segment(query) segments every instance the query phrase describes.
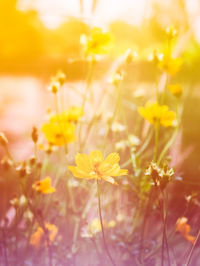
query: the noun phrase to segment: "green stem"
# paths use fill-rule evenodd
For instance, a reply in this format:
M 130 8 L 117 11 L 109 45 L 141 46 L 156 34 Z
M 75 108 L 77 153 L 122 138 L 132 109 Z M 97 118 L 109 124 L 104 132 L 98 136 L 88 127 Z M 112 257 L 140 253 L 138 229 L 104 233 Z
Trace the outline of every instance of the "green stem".
M 200 228 L 197 235 L 197 237 L 195 239 L 194 243 L 191 250 L 187 260 L 185 266 L 189 266 L 193 253 L 197 243 L 200 237 Z
M 156 122 L 155 127 L 155 143 L 154 154 L 153 161 L 156 161 L 157 157 L 158 150 L 159 138 L 159 122 Z
M 101 226 L 103 241 L 105 250 L 113 266 L 117 266 L 116 265 L 112 258 L 106 243 L 104 230 L 102 217 L 101 208 L 100 190 L 99 180 L 97 180 L 97 188 L 98 200 L 99 214 Z

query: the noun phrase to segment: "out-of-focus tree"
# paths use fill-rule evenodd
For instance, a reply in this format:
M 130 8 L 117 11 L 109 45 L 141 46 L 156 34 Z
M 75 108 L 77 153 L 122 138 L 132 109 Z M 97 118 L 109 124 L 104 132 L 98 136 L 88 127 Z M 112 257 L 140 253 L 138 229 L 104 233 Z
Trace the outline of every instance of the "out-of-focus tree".
M 1 7 L 0 10 L 0 55 L 1 59 L 23 60 L 27 60 L 27 58 L 32 59 L 39 56 L 43 50 L 42 34 L 44 29 L 40 21 L 37 16 L 37 12 L 35 11 L 22 12 L 16 9 L 17 4 L 17 0 L 10 0 L 8 1 L 0 0 Z

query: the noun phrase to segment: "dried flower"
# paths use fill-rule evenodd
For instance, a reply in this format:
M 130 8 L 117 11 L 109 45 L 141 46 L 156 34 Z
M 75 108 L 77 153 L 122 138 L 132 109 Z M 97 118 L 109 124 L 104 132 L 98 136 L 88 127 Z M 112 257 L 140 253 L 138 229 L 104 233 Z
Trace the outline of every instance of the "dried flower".
M 37 143 L 38 139 L 38 131 L 36 127 L 33 127 L 31 136 L 34 143 Z
M 128 170 L 124 169 L 120 169 L 120 167 L 118 163 L 120 159 L 119 155 L 116 153 L 112 153 L 108 155 L 104 160 L 104 158 L 101 152 L 102 151 L 91 151 L 88 157 L 86 154 L 79 154 L 81 153 L 76 154 L 75 159 L 77 166 L 68 166 L 68 169 L 72 172 L 74 176 L 78 178 L 91 179 L 96 179 L 100 180 L 102 179 L 113 184 L 117 184 L 114 179 L 113 177 L 119 176 L 126 175 L 128 174 Z
M 149 167 L 148 168 L 145 173 L 145 175 L 150 177 L 152 180 L 155 186 L 161 187 L 159 188 L 162 190 L 164 190 L 168 184 L 172 179 L 173 175 L 174 177 L 174 172 L 173 168 L 169 168 L 168 165 L 163 165 L 163 167 L 162 168 L 158 167 L 157 163 L 151 162 Z

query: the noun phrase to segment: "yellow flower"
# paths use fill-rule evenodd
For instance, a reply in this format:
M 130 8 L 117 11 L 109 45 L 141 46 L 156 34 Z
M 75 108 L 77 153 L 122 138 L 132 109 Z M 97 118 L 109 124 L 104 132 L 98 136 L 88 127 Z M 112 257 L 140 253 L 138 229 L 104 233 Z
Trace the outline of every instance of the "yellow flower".
M 173 76 L 179 71 L 182 65 L 182 63 L 183 63 L 181 58 L 174 58 L 170 56 L 165 55 L 161 61 L 160 61 L 158 65 L 160 65 L 158 66 L 169 74 Z
M 169 89 L 172 94 L 177 97 L 180 97 L 182 93 L 182 89 L 183 90 L 181 85 L 179 84 L 172 84 L 168 86 Z
M 30 244 L 35 247 L 38 248 L 43 244 L 47 245 L 47 239 L 46 241 L 44 230 L 40 227 L 38 227 L 36 231 L 31 236 L 30 240 Z M 57 234 L 58 230 L 58 229 L 54 224 L 46 223 L 45 226 L 48 232 L 48 240 L 50 245 L 52 244 Z
M 46 177 L 45 179 L 40 181 L 36 181 L 32 186 L 33 189 L 38 192 L 45 194 L 50 194 L 54 192 L 55 192 L 56 189 L 55 188 L 51 186 L 51 181 L 50 177 Z
M 79 119 L 82 115 L 83 117 L 84 112 L 82 107 L 74 106 L 73 105 L 70 109 L 65 111 L 60 114 L 51 116 L 50 121 L 51 122 L 65 123 L 70 122 L 74 122 L 76 123 Z
M 70 142 L 74 142 L 76 138 L 75 135 L 75 125 L 68 122 L 64 123 L 61 121 L 50 121 L 50 122 L 43 125 L 41 130 L 44 134 L 49 143 L 53 145 L 62 146 L 67 144 Z
M 108 155 L 104 160 L 104 158 L 101 152 L 102 151 L 91 151 L 88 157 L 86 154 L 79 154 L 81 153 L 76 154 L 75 159 L 77 166 L 68 166 L 68 169 L 72 171 L 73 175 L 78 178 L 91 179 L 96 179 L 100 180 L 103 179 L 113 184 L 117 184 L 114 179 L 113 177 L 119 176 L 126 175 L 128 174 L 128 170 L 124 169 L 120 169 L 120 167 L 118 163 L 120 159 L 119 155 L 116 153 L 112 153 Z
M 160 105 L 157 103 L 148 103 L 150 102 L 146 103 L 145 107 L 139 107 L 138 110 L 141 116 L 151 123 L 155 125 L 158 121 L 162 126 L 169 127 L 167 126 L 172 126 L 174 121 L 176 117 L 176 114 L 168 109 L 168 106 L 164 105 Z
M 85 237 L 92 237 L 98 233 L 101 232 L 101 223 L 99 219 L 98 218 L 94 218 L 88 225 L 87 228 L 87 232 L 85 234 L 81 234 Z M 110 222 L 103 221 L 103 227 L 106 228 L 114 228 L 116 226 L 116 222 L 114 220 L 108 221 Z
M 108 33 L 104 33 L 101 28 L 98 28 L 96 27 L 92 29 L 91 34 L 90 36 L 81 35 L 81 42 L 84 46 L 86 55 L 87 54 L 94 55 L 99 55 L 106 54 L 111 43 L 111 35 Z
M 182 217 L 178 219 L 176 223 L 176 231 L 177 231 L 183 235 L 189 242 L 194 243 L 195 239 L 195 237 L 191 235 L 190 234 L 191 228 L 189 224 L 187 223 L 188 219 L 186 217 Z
M 101 224 L 99 219 L 96 218 L 92 220 L 91 223 L 88 224 L 88 231 L 91 236 L 97 234 L 99 232 L 101 232 Z

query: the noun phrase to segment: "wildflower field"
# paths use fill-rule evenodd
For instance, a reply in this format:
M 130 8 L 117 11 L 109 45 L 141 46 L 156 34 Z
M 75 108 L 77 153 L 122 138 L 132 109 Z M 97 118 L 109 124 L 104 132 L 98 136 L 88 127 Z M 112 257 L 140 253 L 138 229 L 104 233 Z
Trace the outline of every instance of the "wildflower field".
M 4 266 L 130 266 L 200 266 L 200 169 L 199 165 L 200 151 L 200 80 L 199 76 L 200 62 L 200 2 L 196 0 L 156 0 L 126 1 L 86 0 L 34 1 L 0 0 L 0 137 L 0 265 Z

